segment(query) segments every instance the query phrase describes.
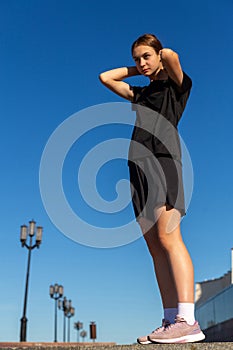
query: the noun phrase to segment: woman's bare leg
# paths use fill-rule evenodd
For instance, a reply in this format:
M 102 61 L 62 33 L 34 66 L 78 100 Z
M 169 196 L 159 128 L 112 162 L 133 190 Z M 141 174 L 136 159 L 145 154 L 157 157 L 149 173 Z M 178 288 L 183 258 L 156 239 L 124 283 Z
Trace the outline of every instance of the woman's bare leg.
M 166 210 L 165 206 L 157 210 L 156 209 L 157 220 L 156 225 L 157 229 L 158 239 L 167 256 L 174 280 L 175 286 L 177 292 L 178 302 L 183 303 L 194 303 L 194 276 L 193 265 L 190 256 L 184 243 L 182 239 L 180 228 L 180 213 L 175 209 Z M 163 270 L 163 266 L 160 264 L 156 267 L 160 275 Z
M 154 263 L 154 266 L 164 308 L 176 308 L 178 302 L 183 303 L 194 303 L 194 275 L 192 261 L 182 238 L 180 230 L 180 214 L 176 209 L 166 210 L 165 206 L 156 210 L 155 214 L 157 218 L 156 224 L 153 227 L 150 222 L 143 218 L 139 219 L 139 223 Z
M 157 280 L 161 296 L 162 302 L 164 308 L 177 308 L 177 302 L 178 302 L 175 284 L 170 266 L 167 255 L 165 251 L 161 245 L 159 240 L 156 226 L 147 220 L 143 218 L 138 220 L 150 253 L 152 257 Z

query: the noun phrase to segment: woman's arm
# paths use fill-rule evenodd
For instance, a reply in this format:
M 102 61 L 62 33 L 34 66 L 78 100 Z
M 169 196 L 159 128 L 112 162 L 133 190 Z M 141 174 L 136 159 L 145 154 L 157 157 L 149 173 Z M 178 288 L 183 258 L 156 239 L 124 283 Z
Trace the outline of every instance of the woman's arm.
M 179 57 L 177 53 L 170 49 L 166 48 L 165 48 L 161 50 L 160 51 L 160 56 L 163 67 L 165 68 L 170 78 L 180 87 L 181 87 L 183 79 L 183 73 L 179 59 Z
M 123 68 L 118 68 L 107 71 L 100 74 L 99 77 L 100 81 L 108 88 L 115 93 L 128 100 L 132 101 L 133 99 L 133 92 L 129 84 L 123 81 L 126 78 L 140 74 L 137 69 L 136 67 L 121 67 Z

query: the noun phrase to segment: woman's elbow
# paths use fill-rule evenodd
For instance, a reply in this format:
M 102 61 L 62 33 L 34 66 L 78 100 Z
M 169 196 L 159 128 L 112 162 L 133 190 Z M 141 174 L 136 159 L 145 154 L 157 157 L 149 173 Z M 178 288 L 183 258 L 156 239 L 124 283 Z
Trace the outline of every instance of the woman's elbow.
M 105 84 L 107 81 L 107 77 L 105 72 L 103 72 L 99 74 L 99 79 L 101 82 L 101 83 Z
M 164 60 L 175 59 L 173 58 L 178 59 L 179 59 L 179 57 L 177 53 L 171 49 L 167 48 L 166 48 L 162 50 L 162 57 Z

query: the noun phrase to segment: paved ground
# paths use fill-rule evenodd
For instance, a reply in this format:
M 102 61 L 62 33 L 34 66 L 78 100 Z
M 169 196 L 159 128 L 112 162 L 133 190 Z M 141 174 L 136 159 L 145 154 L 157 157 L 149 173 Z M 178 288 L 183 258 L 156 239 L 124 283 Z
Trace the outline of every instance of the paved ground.
M 156 344 L 143 346 L 138 344 L 126 345 L 117 345 L 113 343 L 51 343 L 0 343 L 0 350 L 19 350 L 23 349 L 28 350 L 233 350 L 233 342 L 211 343 L 207 343 L 171 344 Z

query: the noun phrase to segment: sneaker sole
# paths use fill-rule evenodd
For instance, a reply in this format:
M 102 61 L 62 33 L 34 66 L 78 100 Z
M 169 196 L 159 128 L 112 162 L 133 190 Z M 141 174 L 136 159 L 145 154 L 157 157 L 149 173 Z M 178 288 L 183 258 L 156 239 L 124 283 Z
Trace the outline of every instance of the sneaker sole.
M 202 332 L 194 335 L 189 335 L 177 338 L 167 339 L 153 339 L 149 338 L 149 340 L 153 343 L 187 343 L 203 341 L 205 338 L 205 336 Z
M 137 340 L 138 344 L 143 345 L 153 344 L 151 343 L 153 342 L 149 340 L 145 341 L 141 341 Z

